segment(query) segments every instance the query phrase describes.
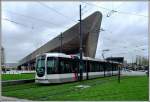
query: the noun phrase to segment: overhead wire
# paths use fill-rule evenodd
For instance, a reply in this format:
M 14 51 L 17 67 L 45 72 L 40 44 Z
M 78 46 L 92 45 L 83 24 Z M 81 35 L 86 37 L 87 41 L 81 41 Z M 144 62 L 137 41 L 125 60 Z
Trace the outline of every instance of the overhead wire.
M 52 10 L 58 14 L 66 18 L 69 18 L 63 14 L 59 12 L 55 9 L 39 1 L 37 2 L 42 6 L 43 6 L 48 9 Z
M 35 21 L 39 21 L 45 23 L 57 26 L 59 25 L 52 22 L 38 18 L 31 16 L 26 15 L 18 13 L 12 11 L 6 10 L 8 13 L 15 14 L 16 15 L 25 17 L 31 19 Z M 70 19 L 75 22 L 78 22 L 74 20 L 60 12 L 53 8 L 48 6 L 48 5 L 45 4 L 41 2 L 37 2 L 42 6 L 44 6 L 44 7 L 49 9 L 53 11 L 67 19 L 67 20 Z M 11 22 L 15 23 L 15 21 L 17 25 L 18 24 L 20 23 L 17 23 L 16 21 L 8 20 Z M 20 24 L 20 25 L 24 25 L 22 24 Z M 32 28 L 33 30 L 33 25 Z M 68 28 L 67 26 L 66 28 Z
M 30 27 L 26 25 L 15 21 L 13 20 L 11 20 L 7 18 L 2 18 L 2 20 L 5 20 L 16 24 L 19 25 L 26 27 Z
M 25 15 L 23 14 L 18 13 L 7 10 L 8 13 L 9 11 L 9 13 L 21 16 L 26 17 L 30 19 L 36 20 L 40 21 L 39 20 L 43 22 L 48 23 L 55 25 L 54 23 L 44 20 L 34 17 Z M 68 17 L 54 9 L 50 7 L 43 3 L 39 2 L 38 1 L 39 4 L 47 8 L 52 10 L 58 14 L 66 18 L 67 18 L 67 21 L 69 17 Z M 6 19 L 4 20 L 6 20 L 19 25 L 24 25 L 22 26 L 28 27 L 24 24 L 22 24 L 12 20 Z M 73 21 L 77 22 L 74 20 L 73 20 Z M 32 28 L 33 28 L 33 27 L 32 26 Z
M 148 19 L 148 16 L 142 15 L 135 13 L 130 12 L 126 12 L 118 10 L 114 10 L 110 9 L 100 6 L 97 5 L 92 3 L 88 3 L 83 1 L 81 1 L 89 5 L 97 7 L 105 10 L 118 13 L 123 14 L 133 15 L 138 16 L 147 17 Z
M 9 11 L 9 13 L 21 16 L 31 19 L 36 20 L 40 21 L 39 20 L 43 22 L 48 23 L 55 25 L 54 23 L 41 19 L 31 16 L 29 16 L 22 14 L 14 12 L 7 10 L 8 13 Z M 47 8 L 52 10 L 58 14 L 63 16 L 64 17 L 68 19 L 69 17 L 66 16 L 56 10 L 52 8 L 51 8 L 45 4 L 44 4 L 40 2 L 39 2 L 41 5 Z M 23 24 L 21 24 L 15 21 L 7 19 L 7 21 L 9 21 L 13 23 L 20 24 L 18 25 L 23 25 L 26 26 Z
M 147 49 L 147 48 L 140 48 L 140 47 L 143 47 L 146 46 L 147 47 L 147 45 L 144 44 L 141 44 L 141 45 L 138 44 L 138 45 L 134 45 L 134 46 L 132 46 L 132 51 L 134 51 L 134 50 L 139 50 L 139 47 L 140 49 Z M 113 43 L 116 42 L 116 40 L 110 39 L 110 38 L 105 38 L 105 39 L 110 41 L 113 42 Z M 121 48 L 121 49 L 128 48 L 128 46 L 123 46 L 122 47 L 120 46 L 119 49 Z M 110 49 L 114 49 L 115 47 Z M 101 51 L 100 49 L 99 51 Z M 117 41 L 118 42 L 118 41 Z
M 28 19 L 29 19 L 40 22 L 47 24 L 56 25 L 54 26 L 59 26 L 59 25 L 46 20 L 40 19 L 35 17 L 22 14 L 18 13 L 12 11 L 6 10 L 7 12 L 12 14 L 24 17 Z M 13 20 L 7 19 L 3 19 L 13 23 L 24 26 L 25 27 L 29 27 L 27 26 L 26 25 Z M 30 28 L 34 29 L 36 28 L 32 25 L 32 27 Z M 46 24 L 45 26 L 47 27 Z
M 67 16 L 55 9 L 51 7 L 46 4 L 39 1 L 36 2 L 38 3 L 42 6 L 58 14 L 62 16 L 67 20 L 70 19 L 70 21 L 72 21 L 76 23 L 77 23 L 77 21 Z M 67 29 L 71 26 L 69 25 L 70 26 L 66 26 L 63 28 Z
M 119 12 L 117 13 L 128 14 L 139 16 L 148 17 L 148 16 L 136 14 L 134 13 L 125 12 L 118 10 L 114 10 L 102 7 L 98 6 L 94 4 L 90 4 L 91 5 L 97 6 L 98 7 L 102 9 L 104 9 L 108 11 L 110 11 L 110 15 L 106 17 L 108 17 L 112 14 L 111 13 Z M 90 3 L 85 2 L 84 3 L 88 4 Z M 112 33 L 112 32 L 111 31 L 111 33 Z
M 65 17 L 66 17 L 66 16 L 55 10 L 51 8 L 52 10 Z M 35 17 L 28 16 L 20 14 L 18 15 L 20 15 L 34 19 L 35 19 Z M 110 10 L 112 9 L 103 8 L 105 7 L 99 7 L 104 9 L 107 10 L 111 11 Z M 13 23 L 19 24 L 17 22 L 9 20 L 11 22 L 15 22 Z M 44 22 L 46 22 L 46 23 L 50 21 L 46 21 L 44 19 Z M 36 20 L 40 20 L 42 19 L 38 19 L 36 18 Z M 94 3 L 93 5 L 95 5 Z M 52 24 L 54 24 L 53 22 Z M 96 4 L 96 6 L 97 6 L 97 5 Z M 117 10 L 117 12 L 118 12 L 118 11 Z M 11 11 L 11 13 L 12 13 L 12 12 Z M 16 13 L 15 12 L 15 14 L 16 14 Z M 22 25 L 23 25 L 23 24 L 22 23 Z M 43 21 L 43 20 L 42 20 L 42 21 Z
M 31 19 L 35 21 L 39 21 L 49 24 L 53 25 L 58 26 L 58 24 L 53 23 L 49 21 L 38 18 L 31 16 L 26 15 L 18 13 L 12 11 L 6 10 L 7 12 L 13 14 L 25 17 Z
M 81 7 L 81 14 L 83 15 L 90 9 L 86 10 L 87 6 L 82 4 L 80 4 L 84 6 Z
M 35 29 L 35 27 L 33 26 L 28 26 L 22 23 L 18 22 L 14 20 L 11 20 L 7 18 L 2 18 L 2 20 L 5 20 L 18 25 L 22 25 L 21 26 L 33 29 Z M 50 32 L 50 33 L 54 33 L 57 34 L 57 32 L 52 32 L 54 31 Z
M 39 1 L 36 2 L 38 3 L 42 6 L 50 10 L 51 10 L 60 15 L 67 19 L 67 20 L 70 19 L 75 22 L 78 22 L 76 20 L 72 19 L 72 18 L 67 16 L 55 9 L 51 7 L 46 4 Z

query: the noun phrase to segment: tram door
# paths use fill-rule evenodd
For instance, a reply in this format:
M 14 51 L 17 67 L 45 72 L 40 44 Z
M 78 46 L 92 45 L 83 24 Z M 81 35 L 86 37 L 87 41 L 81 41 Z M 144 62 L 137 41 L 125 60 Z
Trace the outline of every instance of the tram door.
M 73 65 L 72 68 L 73 66 L 74 79 L 75 80 L 79 80 L 79 74 L 78 76 L 79 70 L 79 62 L 76 60 L 73 61 Z
M 84 76 L 84 72 L 85 66 L 84 65 L 84 61 L 80 62 L 79 60 L 78 66 L 79 64 L 78 69 L 78 80 L 83 80 Z
M 110 71 L 112 70 L 111 65 L 110 63 L 107 63 L 106 72 L 107 76 L 111 76 L 112 72 Z
M 84 77 L 86 73 L 85 74 L 86 70 L 86 63 L 87 62 L 83 61 L 81 68 L 82 66 L 82 70 L 81 74 L 82 72 L 82 76 L 79 75 L 81 75 L 80 72 L 81 71 L 80 67 L 80 61 L 78 60 L 74 60 L 73 62 L 73 66 L 74 72 L 73 70 L 74 76 L 74 80 L 80 80 L 81 77 L 82 77 L 83 80 L 84 78 Z
M 82 61 L 82 64 L 80 66 L 80 60 L 78 60 L 76 64 L 77 68 L 77 73 L 78 77 L 77 75 L 78 79 L 79 80 L 83 80 L 84 78 L 85 66 L 85 61 Z
M 89 61 L 86 61 L 85 65 L 86 69 L 86 78 L 88 81 L 89 77 L 89 72 L 88 74 L 89 70 Z

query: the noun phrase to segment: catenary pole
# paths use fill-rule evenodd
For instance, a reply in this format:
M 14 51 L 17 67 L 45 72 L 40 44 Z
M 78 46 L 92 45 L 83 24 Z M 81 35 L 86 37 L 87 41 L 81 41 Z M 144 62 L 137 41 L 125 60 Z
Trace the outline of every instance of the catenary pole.
M 62 53 L 62 39 L 63 41 L 62 31 L 59 38 L 60 40 L 60 53 Z
M 82 31 L 82 19 L 81 15 L 82 17 L 81 12 L 81 4 L 79 7 L 80 17 L 80 21 L 79 19 L 80 23 L 80 69 L 79 67 L 80 73 L 80 81 L 81 81 L 83 77 L 83 73 L 82 70 L 83 72 L 83 67 L 82 54 L 83 50 L 82 43 L 83 38 Z

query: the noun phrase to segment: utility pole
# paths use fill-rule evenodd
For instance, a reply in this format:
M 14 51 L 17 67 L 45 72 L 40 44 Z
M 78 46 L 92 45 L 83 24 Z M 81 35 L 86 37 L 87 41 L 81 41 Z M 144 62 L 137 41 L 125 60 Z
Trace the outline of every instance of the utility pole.
M 82 24 L 81 11 L 81 4 L 79 7 L 80 17 L 80 21 L 79 19 L 80 23 L 80 62 L 79 66 L 80 74 L 80 82 L 83 78 L 83 67 L 82 54 L 83 50 L 82 43 L 83 38 L 82 31 Z
M 134 63 L 133 58 L 133 54 L 132 57 L 132 70 L 134 70 L 133 61 Z
M 119 71 L 118 76 L 118 83 L 120 83 L 120 64 L 118 67 Z
M 62 43 L 63 37 L 61 32 L 59 39 L 60 41 L 60 53 L 62 53 Z

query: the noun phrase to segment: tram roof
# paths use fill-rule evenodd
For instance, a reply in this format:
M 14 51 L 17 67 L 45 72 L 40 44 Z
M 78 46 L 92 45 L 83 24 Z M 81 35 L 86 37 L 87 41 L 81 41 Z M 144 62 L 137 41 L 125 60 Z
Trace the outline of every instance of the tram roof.
M 119 64 L 119 62 L 112 61 L 108 61 L 100 59 L 88 57 L 83 57 L 83 59 L 88 60 L 95 61 L 106 62 Z
M 79 56 L 77 55 L 69 55 L 62 53 L 45 53 L 40 55 L 45 55 L 51 57 L 58 57 L 67 58 L 78 57 L 79 59 Z M 83 55 L 83 59 L 86 60 L 94 61 L 107 62 L 112 63 L 121 64 L 119 62 L 109 61 L 104 60 L 95 58 L 88 57 L 84 57 Z M 38 56 L 40 56 L 39 54 Z
M 44 53 L 36 56 L 45 55 L 51 57 L 60 57 L 67 58 L 71 58 L 71 56 L 69 55 L 67 55 L 63 53 Z

